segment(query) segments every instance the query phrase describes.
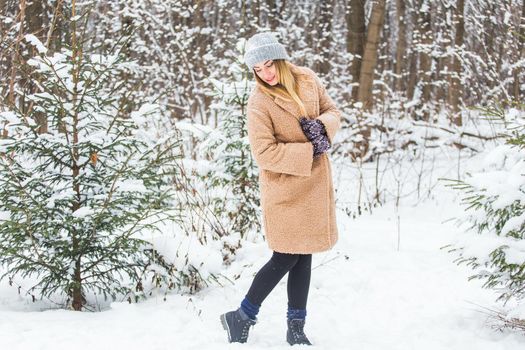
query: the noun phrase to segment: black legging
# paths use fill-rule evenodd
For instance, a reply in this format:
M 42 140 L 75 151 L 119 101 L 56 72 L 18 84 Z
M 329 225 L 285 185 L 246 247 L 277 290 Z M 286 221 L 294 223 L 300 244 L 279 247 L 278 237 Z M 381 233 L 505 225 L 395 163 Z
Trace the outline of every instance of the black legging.
M 249 301 L 254 304 L 260 306 L 264 300 L 287 272 L 289 273 L 287 285 L 288 299 L 288 304 L 290 308 L 297 309 L 306 309 L 311 273 L 312 254 L 289 254 L 274 252 L 271 258 L 259 271 L 256 275 L 246 296 Z

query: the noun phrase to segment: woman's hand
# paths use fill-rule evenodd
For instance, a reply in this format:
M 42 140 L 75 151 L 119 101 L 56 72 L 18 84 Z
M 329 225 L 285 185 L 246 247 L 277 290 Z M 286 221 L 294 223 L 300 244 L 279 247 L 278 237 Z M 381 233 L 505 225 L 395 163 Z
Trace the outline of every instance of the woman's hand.
M 315 157 L 327 151 L 330 147 L 330 143 L 326 133 L 326 130 L 324 125 L 320 120 L 316 119 L 308 119 L 304 117 L 300 117 L 300 124 L 302 128 L 304 133 L 308 139 L 313 145 L 314 148 L 313 155 Z
M 301 117 L 300 119 L 300 123 L 304 133 L 310 141 L 316 137 L 322 134 L 326 134 L 326 131 L 324 125 L 320 120 L 316 119 L 308 119 L 305 117 Z

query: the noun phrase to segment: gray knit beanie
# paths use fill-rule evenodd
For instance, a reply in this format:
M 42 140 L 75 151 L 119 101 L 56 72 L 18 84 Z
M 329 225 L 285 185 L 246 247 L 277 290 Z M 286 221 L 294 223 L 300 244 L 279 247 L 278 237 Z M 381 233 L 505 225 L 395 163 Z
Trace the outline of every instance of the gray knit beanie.
M 284 46 L 278 42 L 274 35 L 270 32 L 256 33 L 246 42 L 246 50 L 244 56 L 244 60 L 247 66 L 252 70 L 255 64 L 268 60 L 279 59 L 284 59 L 291 60 L 288 55 Z

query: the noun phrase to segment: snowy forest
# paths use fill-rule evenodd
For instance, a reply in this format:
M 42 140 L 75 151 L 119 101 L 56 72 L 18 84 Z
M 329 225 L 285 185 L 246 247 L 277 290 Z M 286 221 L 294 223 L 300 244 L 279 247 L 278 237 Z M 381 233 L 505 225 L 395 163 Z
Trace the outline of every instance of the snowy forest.
M 261 210 L 260 169 L 249 142 L 247 126 L 248 100 L 256 84 L 255 74 L 244 62 L 247 40 L 256 33 L 271 32 L 285 48 L 293 64 L 314 70 L 342 115 L 341 126 L 327 154 L 331 162 L 339 240 L 332 250 L 314 255 L 306 328 L 314 346 L 323 349 L 487 349 L 523 349 L 525 338 L 525 0 L 126 0 L 0 0 L 0 349 L 127 348 L 223 349 L 229 343 L 218 316 L 239 305 L 258 270 L 270 257 Z M 263 304 L 257 326 L 250 330 L 249 347 L 276 349 L 285 348 L 287 279 L 283 279 Z

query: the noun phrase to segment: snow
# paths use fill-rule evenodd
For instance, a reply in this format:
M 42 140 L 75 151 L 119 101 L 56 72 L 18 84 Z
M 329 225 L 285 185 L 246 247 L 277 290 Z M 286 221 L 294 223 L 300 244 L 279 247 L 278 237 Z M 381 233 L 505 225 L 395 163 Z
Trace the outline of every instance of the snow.
M 400 151 L 390 154 L 380 168 L 379 186 L 389 202 L 354 218 L 359 179 L 364 176 L 363 202 L 374 196 L 369 179 L 374 177 L 375 164 L 364 164 L 362 169 L 344 159 L 333 158 L 333 173 L 337 195 L 339 242 L 331 251 L 314 255 L 312 277 L 308 301 L 306 331 L 316 349 L 408 350 L 523 349 L 525 337 L 509 330 L 500 334 L 491 329 L 485 308 L 503 310 L 496 301 L 497 291 L 482 288 L 482 280 L 467 281 L 474 272 L 467 266 L 454 264 L 455 255 L 448 252 L 447 245 L 464 247 L 463 255 L 485 257 L 496 248 L 503 247 L 508 262 L 519 264 L 525 260 L 525 241 L 502 236 L 467 233 L 452 220 L 464 212 L 458 193 L 435 179 L 456 177 L 457 162 L 443 147 L 441 158 L 431 162 L 421 162 Z M 103 312 L 76 312 L 60 309 L 49 299 L 31 301 L 24 292 L 33 284 L 31 279 L 15 278 L 12 286 L 7 279 L 0 282 L 0 349 L 144 349 L 241 349 L 290 349 L 285 340 L 287 296 L 286 276 L 264 302 L 258 317 L 260 322 L 251 330 L 248 344 L 229 344 L 219 321 L 220 314 L 237 308 L 248 290 L 254 276 L 272 255 L 261 236 L 250 232 L 230 267 L 223 266 L 223 244 L 234 246 L 241 238 L 234 233 L 213 241 L 205 231 L 200 237 L 186 235 L 180 227 L 166 224 L 158 227 L 161 232 L 140 232 L 141 237 L 153 243 L 161 255 L 183 272 L 194 266 L 205 280 L 219 273 L 221 285 L 213 284 L 194 295 L 158 294 L 141 303 L 114 302 Z M 525 198 L 519 190 L 524 184 L 525 155 L 504 144 L 461 163 L 461 170 L 475 175 L 463 179 L 500 197 L 501 205 Z M 222 135 L 210 127 L 179 121 L 176 128 L 200 140 L 199 147 L 219 139 Z M 215 168 L 215 163 L 183 158 L 182 164 L 202 175 Z M 133 112 L 132 119 L 138 125 L 145 124 L 156 107 L 152 104 Z M 145 191 L 144 183 L 125 179 L 117 183 L 120 191 Z M 510 219 L 503 228 L 504 233 L 520 227 L 525 213 Z M 525 318 L 524 303 L 510 309 L 510 316 Z M 55 202 L 72 194 L 71 189 L 55 195 L 44 205 L 53 206 Z M 88 217 L 94 213 L 86 206 L 73 213 L 75 217 Z M 87 137 L 100 143 L 109 142 L 103 134 L 93 133 Z M 416 193 L 432 192 L 431 199 L 416 198 Z M 40 135 L 50 142 L 60 142 L 55 135 Z M 0 221 L 10 214 L 0 211 Z M 427 159 L 434 159 L 428 149 Z M 163 269 L 155 264 L 152 269 Z M 402 201 L 396 206 L 396 198 Z
M 516 148 L 508 145 L 502 145 L 487 153 L 483 159 L 480 166 L 474 168 L 477 172 L 467 181 L 472 185 L 478 189 L 483 189 L 487 196 L 493 196 L 497 197 L 491 206 L 495 209 L 500 209 L 508 206 L 515 201 L 525 201 L 525 194 L 522 189 L 525 184 L 525 155 Z
M 116 182 L 116 186 L 120 192 L 147 192 L 147 190 L 142 180 L 128 179 L 127 180 L 119 181 Z
M 487 316 L 480 307 L 494 305 L 495 293 L 481 287 L 481 281 L 466 281 L 471 272 L 467 267 L 455 265 L 443 246 L 453 241 L 462 231 L 449 220 L 460 208 L 454 202 L 454 194 L 443 191 L 434 201 L 399 207 L 397 213 L 394 205 L 387 205 L 352 220 L 340 209 L 337 214 L 340 240 L 332 251 L 314 255 L 306 326 L 305 330 L 315 348 L 324 349 L 405 350 L 412 349 L 520 349 L 525 345 L 525 339 L 515 333 L 498 333 L 486 326 Z M 11 287 L 4 281 L 0 286 L 0 347 L 6 349 L 90 349 L 97 348 L 128 349 L 226 349 L 289 349 L 285 340 L 286 290 L 286 276 L 264 302 L 258 316 L 259 322 L 250 332 L 248 344 L 228 344 L 226 334 L 219 323 L 219 315 L 238 306 L 248 289 L 255 273 L 271 256 L 265 242 L 247 242 L 237 255 L 237 260 L 224 272 L 236 285 L 212 286 L 194 295 L 168 294 L 165 302 L 161 296 L 155 296 L 143 303 L 112 302 L 110 310 L 95 313 L 60 310 L 40 311 L 46 308 L 45 302 L 32 303 L 17 295 L 17 287 Z M 193 261 L 197 255 L 209 254 L 210 268 L 215 273 L 221 266 L 219 252 L 207 252 L 193 244 L 186 247 Z M 398 250 L 397 215 L 400 223 L 400 245 Z
M 150 240 L 155 246 L 158 252 L 168 261 L 174 262 L 179 271 L 183 270 L 187 272 L 188 267 L 185 261 L 187 258 L 190 265 L 199 269 L 200 275 L 204 278 L 208 278 L 210 274 L 219 274 L 223 268 L 222 263 L 221 242 L 209 239 L 207 245 L 203 245 L 196 237 L 186 235 L 179 227 L 174 225 L 164 224 L 162 230 L 165 233 L 170 232 L 170 235 L 163 235 L 155 234 Z M 147 235 L 141 238 L 148 239 Z
M 139 127 L 143 127 L 146 125 L 148 117 L 149 116 L 158 110 L 159 106 L 154 104 L 150 104 L 146 103 L 146 104 L 141 105 L 138 111 L 135 111 L 131 112 L 130 116 L 136 124 Z
M 192 133 L 196 137 L 202 138 L 213 132 L 213 129 L 207 126 L 197 124 L 186 121 L 180 121 L 175 123 L 176 127 L 182 131 L 187 131 Z
M 20 121 L 17 115 L 13 112 L 9 111 L 4 111 L 6 112 L 0 112 L 0 121 L 5 121 L 3 122 L 11 123 L 16 124 L 14 123 L 19 123 Z
M 81 207 L 72 213 L 72 215 L 73 217 L 82 218 L 90 216 L 94 213 L 94 210 L 92 208 L 86 207 Z
M 26 34 L 25 37 L 25 39 L 37 49 L 40 54 L 45 54 L 47 53 L 47 49 L 43 44 L 37 37 L 32 34 Z

